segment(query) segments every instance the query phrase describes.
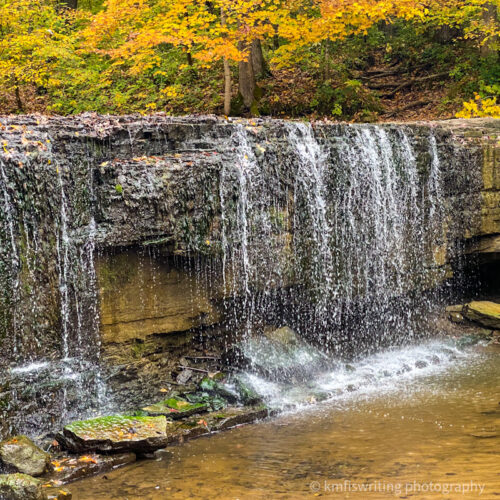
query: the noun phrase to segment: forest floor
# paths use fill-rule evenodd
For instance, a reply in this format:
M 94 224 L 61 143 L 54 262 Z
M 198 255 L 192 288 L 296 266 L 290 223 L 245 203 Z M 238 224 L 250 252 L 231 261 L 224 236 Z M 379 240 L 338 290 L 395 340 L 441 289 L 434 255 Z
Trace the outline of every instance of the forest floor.
M 365 86 L 371 90 L 379 93 L 382 110 L 379 116 L 379 121 L 408 121 L 445 119 L 454 118 L 456 111 L 452 105 L 445 105 L 448 93 L 447 82 L 449 73 L 434 73 L 426 71 L 409 73 L 402 72 L 398 67 L 376 66 L 365 72 L 361 77 Z
M 448 72 L 441 72 L 427 68 L 416 68 L 410 71 L 403 65 L 389 65 L 379 62 L 353 76 L 362 83 L 363 95 L 376 104 L 377 111 L 373 112 L 364 109 L 354 114 L 349 121 L 356 122 L 371 122 L 441 120 L 453 118 L 462 106 L 459 89 L 451 87 L 457 83 L 451 81 Z M 259 84 L 266 90 L 262 101 L 269 111 L 262 115 L 277 118 L 295 118 L 307 117 L 313 120 L 323 119 L 345 121 L 330 114 L 310 111 L 310 104 L 315 98 L 317 83 L 314 77 L 295 68 L 294 70 L 278 70 Z M 14 93 L 6 94 L 0 93 L 0 114 L 30 113 L 53 114 L 48 110 L 50 105 L 50 97 L 31 88 L 24 88 L 21 97 L 24 104 L 23 110 L 19 110 Z M 237 82 L 234 83 L 233 94 L 237 94 Z M 193 110 L 193 114 L 200 114 L 199 110 Z M 213 110 L 206 110 L 209 115 Z M 449 98 L 452 93 L 454 98 Z

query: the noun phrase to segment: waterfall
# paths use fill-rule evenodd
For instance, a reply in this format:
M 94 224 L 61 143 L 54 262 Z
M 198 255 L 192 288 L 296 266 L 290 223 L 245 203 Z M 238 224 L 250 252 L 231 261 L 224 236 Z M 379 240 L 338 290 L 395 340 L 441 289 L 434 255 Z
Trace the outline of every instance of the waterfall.
M 347 331 L 346 326 L 358 315 L 357 333 L 344 339 L 354 345 L 371 337 L 375 342 L 394 338 L 394 325 L 400 320 L 406 332 L 400 338 L 412 339 L 418 329 L 413 320 L 419 307 L 426 307 L 422 294 L 432 281 L 433 273 L 443 272 L 433 259 L 443 236 L 443 214 L 439 156 L 435 137 L 431 134 L 427 137 L 428 162 L 418 165 L 415 140 L 410 129 L 367 125 L 341 127 L 332 148 L 332 139 L 305 123 L 286 123 L 285 128 L 285 167 L 293 182 L 292 187 L 276 177 L 285 177 L 260 151 L 262 139 L 241 125 L 237 126 L 233 139 L 236 145 L 235 162 L 223 165 L 220 180 L 223 261 L 225 269 L 231 262 L 232 287 L 245 295 L 245 308 L 255 311 L 270 304 L 261 298 L 271 295 L 276 282 L 270 275 L 280 276 L 280 286 L 287 283 L 292 267 L 294 275 L 289 285 L 300 283 L 308 290 L 302 297 L 309 305 L 309 311 L 301 312 L 301 307 L 292 306 L 296 327 L 308 329 L 311 337 L 319 335 L 334 342 Z M 282 217 L 292 219 L 291 227 L 273 228 L 272 217 L 275 207 Z M 290 231 L 290 251 L 283 246 L 283 237 Z M 273 241 L 280 240 L 272 232 L 281 232 L 281 245 L 273 246 Z M 290 187 L 293 199 L 292 208 L 287 199 Z
M 311 260 L 311 271 L 313 278 L 312 287 L 323 307 L 326 305 L 326 301 L 335 297 L 336 287 L 333 273 L 334 259 L 332 241 L 333 227 L 328 206 L 327 195 L 328 157 L 316 139 L 311 124 L 299 123 L 292 123 L 287 126 L 289 142 L 297 156 L 298 164 L 298 169 L 295 175 L 294 195 L 296 200 L 305 200 L 299 213 L 294 213 L 294 234 L 300 234 L 307 230 L 305 226 L 307 220 L 308 228 L 311 232 L 310 237 L 313 243 L 313 252 L 308 254 Z
M 6 131 L 7 153 L 0 151 L 0 284 L 0 346 L 5 372 L 23 390 L 38 378 L 53 383 L 63 403 L 51 407 L 59 417 L 66 411 L 78 412 L 103 392 L 99 365 L 100 337 L 98 278 L 94 264 L 95 253 L 125 247 L 132 253 L 145 243 L 154 260 L 179 258 L 189 278 L 192 324 L 207 310 L 214 319 L 199 325 L 214 326 L 247 343 L 254 358 L 264 355 L 258 338 L 285 325 L 292 328 L 303 343 L 290 362 L 320 367 L 330 358 L 356 355 L 390 345 L 402 344 L 428 332 L 422 322 L 440 299 L 439 286 L 449 271 L 449 261 L 468 224 L 465 215 L 454 221 L 456 205 L 447 180 L 459 169 L 458 151 L 441 128 L 361 124 L 352 125 L 274 121 L 227 121 L 217 120 L 174 122 L 160 117 L 157 124 L 108 122 L 95 125 L 102 118 L 85 117 L 82 136 L 69 126 L 59 131 L 62 121 L 36 123 Z M 27 404 L 31 395 L 20 390 L 12 406 Z M 275 352 L 266 345 L 268 359 L 276 359 Z M 201 314 L 196 300 L 207 302 Z
M 59 220 L 60 230 L 56 235 L 59 272 L 58 272 L 61 303 L 62 342 L 62 350 L 63 358 L 69 358 L 69 335 L 70 321 L 69 317 L 70 311 L 69 287 L 68 278 L 70 261 L 69 258 L 70 242 L 68 234 L 67 202 L 63 182 L 62 173 L 58 167 L 56 168 L 60 192 L 60 218 Z
M 94 263 L 96 224 L 93 212 L 93 172 L 85 161 L 74 159 L 70 171 L 52 146 L 56 139 L 44 131 L 35 135 L 28 128 L 13 128 L 0 162 L 0 220 L 0 281 L 3 289 L 0 296 L 0 326 L 2 375 L 0 387 L 10 386 L 8 405 L 2 408 L 2 418 L 8 428 L 0 425 L 0 432 L 16 433 L 18 429 L 43 429 L 65 416 L 76 416 L 92 407 L 101 393 L 100 368 L 96 364 L 99 354 L 99 327 L 96 278 Z M 44 413 L 33 414 L 33 393 L 46 386 L 51 389 L 37 394 L 37 404 L 44 406 Z M 17 412 L 17 417 L 14 422 L 9 417 Z M 91 210 L 85 214 L 87 205 Z

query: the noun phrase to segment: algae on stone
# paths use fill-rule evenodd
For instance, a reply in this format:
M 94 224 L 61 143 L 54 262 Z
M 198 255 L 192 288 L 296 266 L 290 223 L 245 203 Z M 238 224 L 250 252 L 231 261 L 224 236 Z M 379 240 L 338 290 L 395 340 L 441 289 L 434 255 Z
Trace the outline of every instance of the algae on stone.
M 170 398 L 165 400 L 143 408 L 144 411 L 151 415 L 167 415 L 173 419 L 177 419 L 192 415 L 192 414 L 207 411 L 208 407 L 208 404 L 200 402 L 191 403 L 175 397 Z

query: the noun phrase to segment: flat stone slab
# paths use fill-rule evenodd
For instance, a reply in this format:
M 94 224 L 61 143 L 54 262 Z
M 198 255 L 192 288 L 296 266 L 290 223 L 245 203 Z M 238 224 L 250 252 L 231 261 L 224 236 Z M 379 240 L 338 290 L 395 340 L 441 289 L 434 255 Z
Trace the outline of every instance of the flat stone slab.
M 44 495 L 47 500 L 72 500 L 72 493 L 65 489 L 60 487 L 50 487 L 46 485 L 42 485 Z
M 266 418 L 269 414 L 268 408 L 264 406 L 258 406 L 254 407 L 233 407 L 227 408 L 222 411 L 211 413 L 206 420 L 206 424 L 211 432 L 215 432 L 225 430 L 240 425 L 247 424 Z
M 470 320 L 480 324 L 485 327 L 495 329 L 500 329 L 500 304 L 489 301 L 474 301 L 465 305 L 463 309 L 463 315 Z
M 104 473 L 108 472 L 121 466 L 132 463 L 136 461 L 136 455 L 131 452 L 126 453 L 118 453 L 110 455 L 91 454 L 78 456 L 66 456 L 57 458 L 52 461 L 53 471 L 49 478 L 48 485 L 57 486 L 65 484 L 82 478 Z
M 148 417 L 142 416 L 108 416 L 70 423 L 64 428 L 63 434 L 59 439 L 65 447 L 71 451 L 79 453 L 93 450 L 106 452 L 111 451 L 126 451 L 149 452 L 166 446 L 170 440 L 167 434 L 167 420 L 165 416 Z
M 252 407 L 230 407 L 218 412 L 213 412 L 206 415 L 200 415 L 181 421 L 173 422 L 169 428 L 169 434 L 171 439 L 170 443 L 179 443 L 216 432 L 226 430 L 239 425 L 248 424 L 267 417 L 270 411 L 265 407 L 261 405 Z
M 0 458 L 3 463 L 13 468 L 17 471 L 28 475 L 37 477 L 42 475 L 50 465 L 50 455 L 45 452 L 38 447 L 26 436 L 20 435 L 11 438 L 0 443 Z
M 190 420 L 176 423 L 172 429 L 173 442 L 179 443 L 205 435 L 210 434 L 210 430 L 206 422 L 205 418 L 196 417 Z
M 200 403 L 190 403 L 181 399 L 173 397 L 143 408 L 144 411 L 153 416 L 164 415 L 172 419 L 179 419 L 193 415 L 193 414 L 205 412 L 208 410 L 208 404 Z

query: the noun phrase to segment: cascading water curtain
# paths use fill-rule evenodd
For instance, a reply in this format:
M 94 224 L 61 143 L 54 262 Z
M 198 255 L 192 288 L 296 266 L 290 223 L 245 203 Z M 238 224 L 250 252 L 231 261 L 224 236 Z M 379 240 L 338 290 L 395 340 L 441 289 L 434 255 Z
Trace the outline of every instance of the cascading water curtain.
M 279 288 L 294 287 L 297 293 L 290 306 L 289 319 L 305 335 L 340 347 L 348 343 L 353 350 L 366 343 L 378 344 L 413 338 L 417 333 L 416 319 L 429 304 L 422 293 L 436 281 L 436 273 L 443 273 L 439 254 L 446 251 L 443 228 L 445 209 L 441 186 L 440 160 L 436 140 L 432 133 L 417 141 L 411 130 L 400 127 L 365 125 L 314 128 L 307 123 L 285 123 L 286 137 L 274 148 L 282 148 L 280 160 L 266 150 L 265 140 L 250 128 L 239 124 L 233 136 L 235 162 L 224 165 L 220 184 L 223 259 L 226 279 L 231 279 L 231 288 L 243 297 L 244 321 L 249 332 L 260 308 L 269 307 L 269 297 Z

